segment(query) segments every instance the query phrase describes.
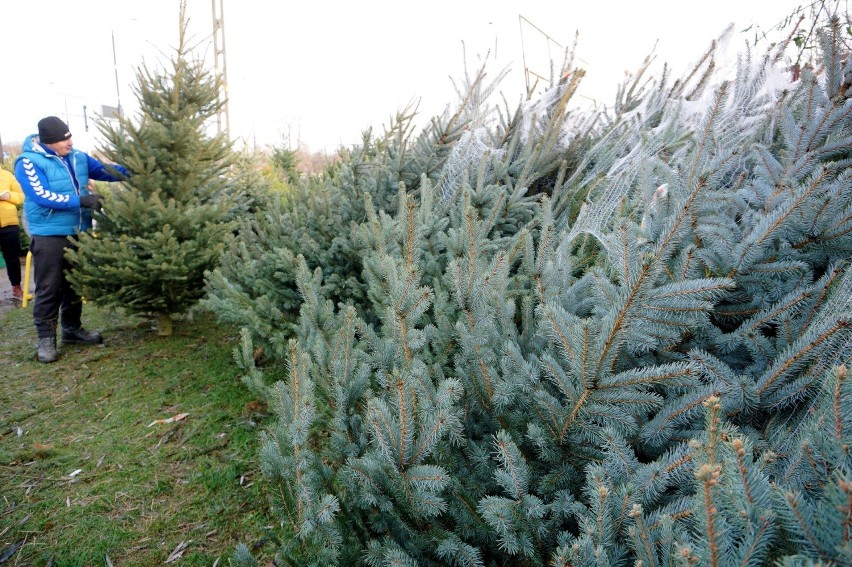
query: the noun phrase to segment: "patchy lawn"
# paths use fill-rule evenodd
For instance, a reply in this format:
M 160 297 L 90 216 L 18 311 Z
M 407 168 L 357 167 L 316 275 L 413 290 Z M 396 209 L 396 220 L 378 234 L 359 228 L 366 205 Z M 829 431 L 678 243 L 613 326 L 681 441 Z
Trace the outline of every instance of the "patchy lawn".
M 220 325 L 208 313 L 196 317 L 194 322 L 176 324 L 172 338 L 158 338 L 147 323 L 86 306 L 83 311 L 86 328 L 103 330 L 105 345 L 62 347 L 60 361 L 47 365 L 35 361 L 35 332 L 31 322 L 31 308 L 0 311 L 0 479 L 0 565 L 93 566 L 226 565 L 237 543 L 246 543 L 260 560 L 273 554 L 276 546 L 269 541 L 271 520 L 257 460 L 258 433 L 267 418 L 263 405 L 242 385 L 232 354 L 238 332 Z

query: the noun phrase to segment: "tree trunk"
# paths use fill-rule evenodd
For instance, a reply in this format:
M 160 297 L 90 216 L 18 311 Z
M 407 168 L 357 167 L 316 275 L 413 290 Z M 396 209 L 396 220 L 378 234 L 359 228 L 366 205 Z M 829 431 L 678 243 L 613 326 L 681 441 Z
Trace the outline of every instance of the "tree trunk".
M 157 331 L 159 336 L 171 336 L 173 331 L 172 320 L 170 314 L 166 313 L 158 313 L 157 327 Z

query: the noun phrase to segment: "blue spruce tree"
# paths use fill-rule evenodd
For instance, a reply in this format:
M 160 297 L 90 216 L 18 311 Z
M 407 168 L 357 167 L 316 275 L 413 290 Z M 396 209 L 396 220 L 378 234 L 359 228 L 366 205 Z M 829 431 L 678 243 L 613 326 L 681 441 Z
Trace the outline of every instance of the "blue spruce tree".
M 276 289 L 254 280 L 260 272 L 212 275 L 208 281 L 222 318 L 247 321 L 238 355 L 247 383 L 269 400 L 278 419 L 265 435 L 261 458 L 281 525 L 278 565 L 534 566 L 848 564 L 852 561 L 852 472 L 849 454 L 852 426 L 848 369 L 852 296 L 852 179 L 847 171 L 852 150 L 852 104 L 842 78 L 852 67 L 840 57 L 840 27 L 822 30 L 823 74 L 808 70 L 785 91 L 769 88 L 779 53 L 741 57 L 735 78 L 714 84 L 712 52 L 686 81 L 624 85 L 614 112 L 578 116 L 566 105 L 581 74 L 569 72 L 541 100 L 524 102 L 512 119 L 486 120 L 487 112 L 467 107 L 484 88 L 477 75 L 452 120 L 437 119 L 415 142 L 402 135 L 366 144 L 325 181 L 341 210 L 350 212 L 348 232 L 305 254 L 283 235 L 315 217 L 319 201 L 291 202 L 287 227 L 266 235 L 256 228 L 238 237 L 270 246 L 241 250 L 255 259 L 276 253 L 288 266 Z M 255 342 L 275 345 L 274 355 L 287 363 L 287 378 L 268 386 L 253 354 Z M 352 272 L 327 264 L 335 243 L 359 257 Z M 298 324 L 264 323 L 264 313 L 292 310 L 298 293 Z M 445 148 L 453 119 L 467 124 Z M 241 565 L 254 563 L 246 547 L 235 556 Z

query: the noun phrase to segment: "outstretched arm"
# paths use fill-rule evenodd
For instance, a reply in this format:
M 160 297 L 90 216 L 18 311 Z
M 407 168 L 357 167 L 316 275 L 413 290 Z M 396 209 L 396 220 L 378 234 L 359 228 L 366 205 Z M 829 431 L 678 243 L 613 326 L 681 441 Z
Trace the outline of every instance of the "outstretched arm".
M 87 155 L 88 161 L 89 178 L 101 181 L 108 181 L 110 182 L 121 181 L 131 176 L 130 172 L 125 168 L 117 164 L 106 166 L 98 160 Z M 120 175 L 114 175 L 110 170 L 117 172 Z

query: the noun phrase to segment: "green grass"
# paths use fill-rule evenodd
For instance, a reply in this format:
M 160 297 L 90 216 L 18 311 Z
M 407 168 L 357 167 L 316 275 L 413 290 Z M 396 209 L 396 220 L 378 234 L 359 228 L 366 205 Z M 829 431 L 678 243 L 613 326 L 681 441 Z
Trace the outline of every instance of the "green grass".
M 273 544 L 267 544 L 271 521 L 257 458 L 258 433 L 267 418 L 262 405 L 242 384 L 231 354 L 238 332 L 218 324 L 208 313 L 196 317 L 194 322 L 176 324 L 173 337 L 160 339 L 145 322 L 85 306 L 84 325 L 104 331 L 105 345 L 61 347 L 60 360 L 50 365 L 35 361 L 35 333 L 31 320 L 31 307 L 0 312 L 0 469 L 0 565 L 90 566 L 94 565 L 143 566 L 163 564 L 178 546 L 185 545 L 181 556 L 173 565 L 226 565 L 237 543 L 246 543 L 260 560 L 274 553 Z M 187 418 L 168 424 L 148 424 L 183 412 Z

